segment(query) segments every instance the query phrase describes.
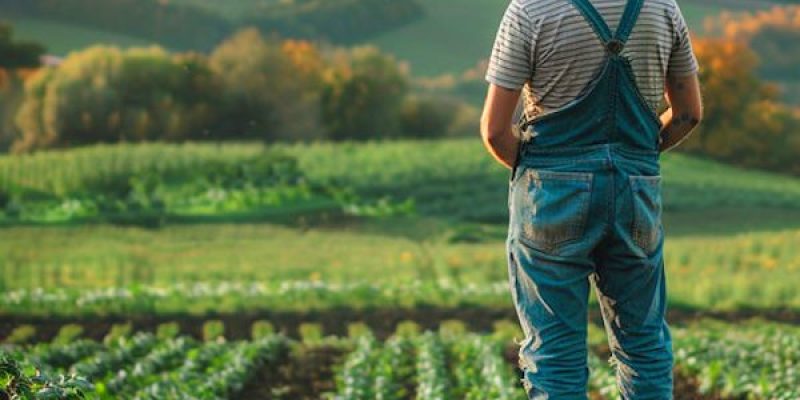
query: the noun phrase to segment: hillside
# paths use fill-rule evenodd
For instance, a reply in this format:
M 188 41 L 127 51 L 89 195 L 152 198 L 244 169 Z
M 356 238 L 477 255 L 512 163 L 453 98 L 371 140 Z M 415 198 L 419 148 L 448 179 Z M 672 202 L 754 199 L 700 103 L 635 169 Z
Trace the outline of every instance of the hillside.
M 473 66 L 479 59 L 486 58 L 507 0 L 466 0 L 456 8 L 447 0 L 417 0 L 423 10 L 414 22 L 406 23 L 416 12 L 412 3 L 385 9 L 387 28 L 398 27 L 361 43 L 375 44 L 410 62 L 415 74 L 428 75 L 462 71 Z M 189 44 L 208 49 L 220 34 L 209 31 L 198 37 L 185 27 L 174 27 L 169 29 L 180 31 L 180 35 L 167 36 L 141 28 L 139 33 L 119 31 L 123 27 L 107 28 L 78 21 L 70 22 L 71 16 L 61 9 L 58 15 L 40 11 L 37 15 L 19 11 L 11 17 L 9 13 L 3 19 L 16 25 L 19 38 L 39 41 L 47 46 L 49 52 L 62 55 L 98 42 L 126 47 L 157 43 L 170 48 L 184 48 Z M 186 7 L 198 10 L 198 17 L 219 18 L 217 30 L 226 30 L 225 26 L 239 24 L 258 25 L 259 21 L 251 18 L 259 15 L 261 19 L 272 10 L 286 11 L 278 6 L 286 3 L 273 0 L 254 0 L 231 2 L 213 2 L 205 0 L 179 0 L 169 3 L 171 7 Z M 697 31 L 701 30 L 704 17 L 717 14 L 724 10 L 739 11 L 770 7 L 775 1 L 733 0 L 680 0 L 683 10 L 691 26 Z M 282 28 L 290 31 L 307 29 L 301 24 L 320 26 L 315 16 L 304 11 L 303 15 L 277 19 L 286 22 Z M 343 24 L 330 26 L 334 35 L 348 35 L 347 30 L 341 31 Z M 378 32 L 379 28 L 365 27 L 363 32 Z M 359 21 L 358 15 L 353 14 L 354 21 Z M 374 15 L 375 11 L 364 9 Z M 267 25 L 275 23 L 264 20 Z
M 85 27 L 75 24 L 58 22 L 34 17 L 15 17 L 12 22 L 7 20 L 4 22 L 11 22 L 14 29 L 14 36 L 22 40 L 31 40 L 45 45 L 48 53 L 63 56 L 74 50 L 78 50 L 98 44 L 105 44 L 123 47 L 136 47 L 157 44 L 134 36 L 121 34 L 93 28 Z
M 507 4 L 508 0 L 464 0 L 462 5 L 455 8 L 449 0 L 419 0 L 425 11 L 425 16 L 413 23 L 379 36 L 371 41 L 386 50 L 394 53 L 400 58 L 410 61 L 415 74 L 424 75 L 434 75 L 462 71 L 475 65 L 478 60 L 488 57 L 500 19 Z M 773 1 L 737 0 L 678 0 L 683 12 L 691 28 L 697 32 L 703 30 L 703 21 L 706 17 L 716 15 L 724 11 L 748 11 L 769 7 L 777 3 Z
M 116 40 L 102 33 L 108 32 L 154 42 L 172 49 L 207 51 L 238 30 L 248 27 L 256 27 L 266 34 L 278 34 L 285 37 L 314 39 L 343 44 L 357 42 L 406 24 L 418 18 L 423 12 L 415 0 L 325 0 L 270 1 L 246 0 L 234 2 L 213 2 L 206 0 L 163 1 L 151 0 L 72 0 L 68 2 L 54 2 L 46 0 L 28 0 L 24 2 L 0 0 L 0 19 L 10 23 L 31 18 L 98 30 L 97 42 L 116 44 Z M 44 34 L 39 38 L 46 47 L 60 47 L 66 38 Z M 128 40 L 121 40 L 121 45 L 129 45 Z M 23 34 L 21 39 L 30 39 Z

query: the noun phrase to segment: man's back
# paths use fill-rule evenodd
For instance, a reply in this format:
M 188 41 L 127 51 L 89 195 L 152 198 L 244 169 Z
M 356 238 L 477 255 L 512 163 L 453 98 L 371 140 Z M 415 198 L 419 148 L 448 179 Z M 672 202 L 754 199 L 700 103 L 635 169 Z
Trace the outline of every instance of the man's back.
M 480 127 L 484 143 L 495 158 L 509 168 L 509 229 L 507 245 L 510 290 L 525 336 L 518 355 L 528 398 L 586 400 L 588 379 L 586 327 L 590 281 L 595 289 L 617 369 L 619 394 L 626 399 L 672 400 L 673 380 L 672 340 L 666 318 L 666 276 L 664 268 L 660 154 L 682 139 L 699 123 L 702 114 L 696 64 L 683 18 L 673 0 L 512 0 L 497 37 L 487 77 L 490 83 Z M 510 121 L 523 84 L 536 109 L 520 126 L 530 135 L 516 139 Z M 666 89 L 672 111 L 660 116 L 654 112 Z
M 499 29 L 486 78 L 491 83 L 510 89 L 519 89 L 530 79 L 530 85 L 525 85 L 526 113 L 529 118 L 557 110 L 577 98 L 588 88 L 604 63 L 605 49 L 586 20 L 569 0 L 512 0 Z M 666 77 L 684 76 L 696 73 L 697 67 L 684 18 L 674 0 L 646 0 L 643 5 L 638 21 L 622 54 L 630 59 L 638 87 L 650 108 L 655 112 L 663 98 Z M 617 27 L 627 2 L 626 0 L 590 0 L 613 31 Z

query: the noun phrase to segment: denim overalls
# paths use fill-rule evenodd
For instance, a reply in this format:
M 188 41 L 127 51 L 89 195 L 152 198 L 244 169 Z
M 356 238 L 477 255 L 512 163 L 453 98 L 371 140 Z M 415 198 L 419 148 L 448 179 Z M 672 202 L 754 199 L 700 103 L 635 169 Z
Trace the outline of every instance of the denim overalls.
M 509 182 L 510 223 L 507 241 L 510 289 L 525 336 L 519 355 L 526 389 L 531 399 L 587 399 L 587 305 L 591 279 L 596 287 L 612 354 L 617 367 L 619 389 L 625 399 L 672 399 L 673 369 L 672 340 L 665 318 L 666 292 L 664 271 L 661 184 L 658 146 L 661 123 L 640 94 L 629 62 L 621 53 L 641 10 L 643 0 L 629 0 L 616 33 L 612 34 L 604 20 L 588 0 L 572 0 L 606 47 L 607 60 L 601 72 L 581 97 L 561 110 L 521 124 L 533 137 L 523 143 Z

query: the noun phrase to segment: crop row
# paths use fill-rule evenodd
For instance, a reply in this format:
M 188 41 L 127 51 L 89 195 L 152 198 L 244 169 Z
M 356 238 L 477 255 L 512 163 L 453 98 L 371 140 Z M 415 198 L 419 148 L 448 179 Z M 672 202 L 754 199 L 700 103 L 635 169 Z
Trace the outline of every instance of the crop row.
M 37 367 L 42 376 L 64 376 L 62 382 L 80 382 L 85 379 L 94 385 L 87 398 L 104 399 L 125 398 L 141 400 L 158 399 L 216 399 L 237 398 L 249 384 L 270 385 L 259 371 L 268 370 L 275 373 L 297 353 L 321 346 L 341 348 L 346 355 L 331 366 L 335 372 L 330 389 L 315 395 L 333 400 L 381 399 L 386 400 L 419 399 L 520 399 L 525 397 L 515 366 L 506 356 L 516 349 L 513 343 L 515 332 L 500 328 L 490 335 L 471 333 L 457 320 L 440 325 L 439 332 L 424 331 L 410 321 L 400 324 L 394 334 L 384 341 L 378 340 L 366 326 L 352 325 L 348 337 L 325 337 L 309 328 L 301 340 L 293 340 L 271 333 L 271 328 L 255 329 L 252 340 L 228 342 L 211 333 L 202 342 L 180 335 L 173 329 L 159 329 L 158 334 L 116 332 L 100 343 L 78 338 L 63 344 L 64 336 L 50 343 L 27 346 L 5 346 L 0 352 L 24 365 Z M 681 395 L 759 399 L 798 399 L 797 382 L 800 377 L 800 328 L 758 321 L 734 325 L 705 320 L 693 326 L 674 328 L 677 370 L 699 382 L 701 392 Z M 613 368 L 597 353 L 590 351 L 588 361 L 590 372 L 589 390 L 595 398 L 619 399 Z M 602 332 L 593 326 L 590 330 L 590 344 L 594 349 L 603 339 Z M 309 364 L 299 368 L 315 368 Z
M 4 353 L 22 364 L 35 367 L 39 371 L 36 375 L 85 379 L 94 385 L 86 394 L 89 399 L 219 399 L 230 398 L 240 392 L 256 371 L 266 363 L 274 361 L 287 351 L 288 341 L 280 336 L 271 335 L 250 341 L 228 342 L 218 340 L 199 342 L 187 337 L 162 338 L 149 333 L 138 333 L 132 336 L 125 336 L 108 340 L 103 344 L 81 340 L 65 345 L 40 345 L 30 348 L 8 348 Z M 12 389 L 0 387 L 0 392 Z
M 418 281 L 404 285 L 387 285 L 363 283 L 329 283 L 317 281 L 285 281 L 278 284 L 258 282 L 232 282 L 177 284 L 161 287 L 140 287 L 95 289 L 11 290 L 0 294 L 0 310 L 9 314 L 34 315 L 53 315 L 164 314 L 185 311 L 189 303 L 194 312 L 226 311 L 248 309 L 290 310 L 303 311 L 317 308 L 354 307 L 413 307 L 424 303 L 451 306 L 462 304 L 505 304 L 507 297 L 507 282 L 457 285 L 450 282 L 428 282 Z
M 728 397 L 768 398 L 775 400 L 794 400 L 800 397 L 800 328 L 761 322 L 757 329 L 738 327 L 732 330 L 730 326 L 711 323 L 700 324 L 686 329 L 677 331 L 675 336 L 676 362 L 688 375 L 698 377 L 700 384 L 700 390 L 707 393 L 719 392 Z
M 193 314 L 224 313 L 250 311 L 304 312 L 314 310 L 346 309 L 351 310 L 376 309 L 411 309 L 430 306 L 442 308 L 482 307 L 504 309 L 510 308 L 510 297 L 506 280 L 477 280 L 480 274 L 457 283 L 452 279 L 411 280 L 405 283 L 393 283 L 358 281 L 347 283 L 316 280 L 287 280 L 219 281 L 149 285 L 136 285 L 90 289 L 62 288 L 12 289 L 0 292 L 0 315 L 84 317 L 88 316 Z M 698 260 L 677 258 L 669 266 L 670 304 L 712 311 L 736 310 L 741 308 L 798 310 L 800 306 L 800 292 L 796 291 L 791 277 L 800 266 L 787 260 L 794 255 L 780 255 L 781 260 L 773 255 L 755 255 L 736 258 L 748 266 L 703 265 L 711 256 L 696 256 Z M 717 244 L 711 243 L 706 247 L 692 246 L 700 251 L 714 252 Z M 734 268 L 739 272 L 717 279 L 719 274 Z M 685 280 L 688 275 L 693 276 L 691 281 Z M 592 296 L 590 302 L 597 303 Z

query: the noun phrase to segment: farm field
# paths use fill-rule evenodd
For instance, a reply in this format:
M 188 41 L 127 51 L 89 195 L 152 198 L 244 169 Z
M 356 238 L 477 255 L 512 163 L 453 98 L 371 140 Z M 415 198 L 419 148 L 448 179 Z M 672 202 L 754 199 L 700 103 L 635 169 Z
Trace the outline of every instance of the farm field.
M 80 316 L 104 315 L 131 316 L 244 312 L 299 311 L 338 309 L 368 310 L 374 308 L 411 309 L 426 305 L 446 308 L 470 307 L 494 309 L 509 307 L 502 239 L 478 243 L 416 242 L 407 238 L 382 237 L 368 233 L 345 233 L 314 229 L 303 232 L 286 227 L 216 225 L 172 227 L 153 232 L 141 229 L 89 228 L 18 228 L 2 230 L 5 292 L 0 297 L 0 308 L 6 314 Z M 666 251 L 670 302 L 675 308 L 714 311 L 800 309 L 800 295 L 795 288 L 800 275 L 796 243 L 800 240 L 800 228 L 775 232 L 722 236 L 688 235 L 669 238 Z M 33 242 L 45 252 L 19 245 Z
M 515 325 L 500 320 L 491 331 L 483 333 L 470 332 L 460 321 L 444 321 L 436 331 L 423 330 L 414 322 L 402 321 L 391 334 L 379 338 L 364 324 L 350 324 L 344 336 L 328 336 L 318 325 L 304 324 L 293 337 L 277 331 L 266 321 L 253 323 L 250 339 L 225 340 L 225 325 L 211 319 L 204 324 L 201 336 L 184 335 L 175 323 L 164 323 L 151 332 L 131 332 L 129 326 L 116 325 L 99 341 L 83 337 L 81 327 L 66 324 L 49 343 L 26 344 L 22 334 L 17 335 L 17 342 L 0 347 L 1 363 L 38 367 L 45 378 L 74 373 L 94 382 L 93 390 L 87 391 L 89 399 L 182 399 L 188 397 L 199 399 L 241 398 L 254 399 L 485 399 L 524 399 L 516 363 L 518 332 Z M 685 326 L 673 328 L 676 350 L 676 399 L 752 398 L 797 399 L 797 365 L 800 360 L 800 340 L 797 327 L 754 320 L 736 326 L 713 320 L 701 320 Z M 614 372 L 607 360 L 610 355 L 602 329 L 590 324 L 587 357 L 590 370 L 589 390 L 591 399 L 617 399 Z
M 268 153 L 258 145 L 119 145 L 0 158 L 0 187 L 11 193 L 0 232 L 2 309 L 6 315 L 134 315 L 286 310 L 395 308 L 412 309 L 418 306 L 504 308 L 509 304 L 505 286 L 506 171 L 491 164 L 476 140 L 455 139 L 431 142 L 412 141 L 275 146 Z M 781 309 L 798 310 L 800 297 L 794 285 L 800 277 L 800 256 L 795 245 L 800 238 L 800 180 L 777 175 L 738 169 L 683 155 L 667 154 L 663 163 L 667 260 L 671 304 L 677 308 L 720 311 Z M 111 193 L 119 186 L 123 187 L 121 198 L 108 198 Z M 105 209 L 122 201 L 124 207 Z M 155 226 L 146 224 L 156 214 Z M 132 224 L 142 217 L 144 226 Z
M 265 399 L 476 399 L 487 393 L 498 399 L 519 399 L 522 393 L 514 360 L 520 335 L 510 297 L 504 255 L 507 171 L 493 164 L 476 138 L 427 141 L 351 142 L 266 146 L 257 143 L 107 145 L 0 158 L 0 188 L 3 192 L 0 237 L 0 346 L 6 371 L 19 371 L 18 380 L 37 368 L 47 377 L 76 374 L 82 379 L 62 381 L 63 385 L 93 386 L 92 399 L 183 399 L 189 393 L 196 398 Z M 676 358 L 676 399 L 796 399 L 800 312 L 800 252 L 800 179 L 742 169 L 680 154 L 664 154 L 663 165 L 669 310 Z M 592 370 L 591 399 L 616 399 L 615 381 L 595 299 L 592 295 L 588 360 Z

